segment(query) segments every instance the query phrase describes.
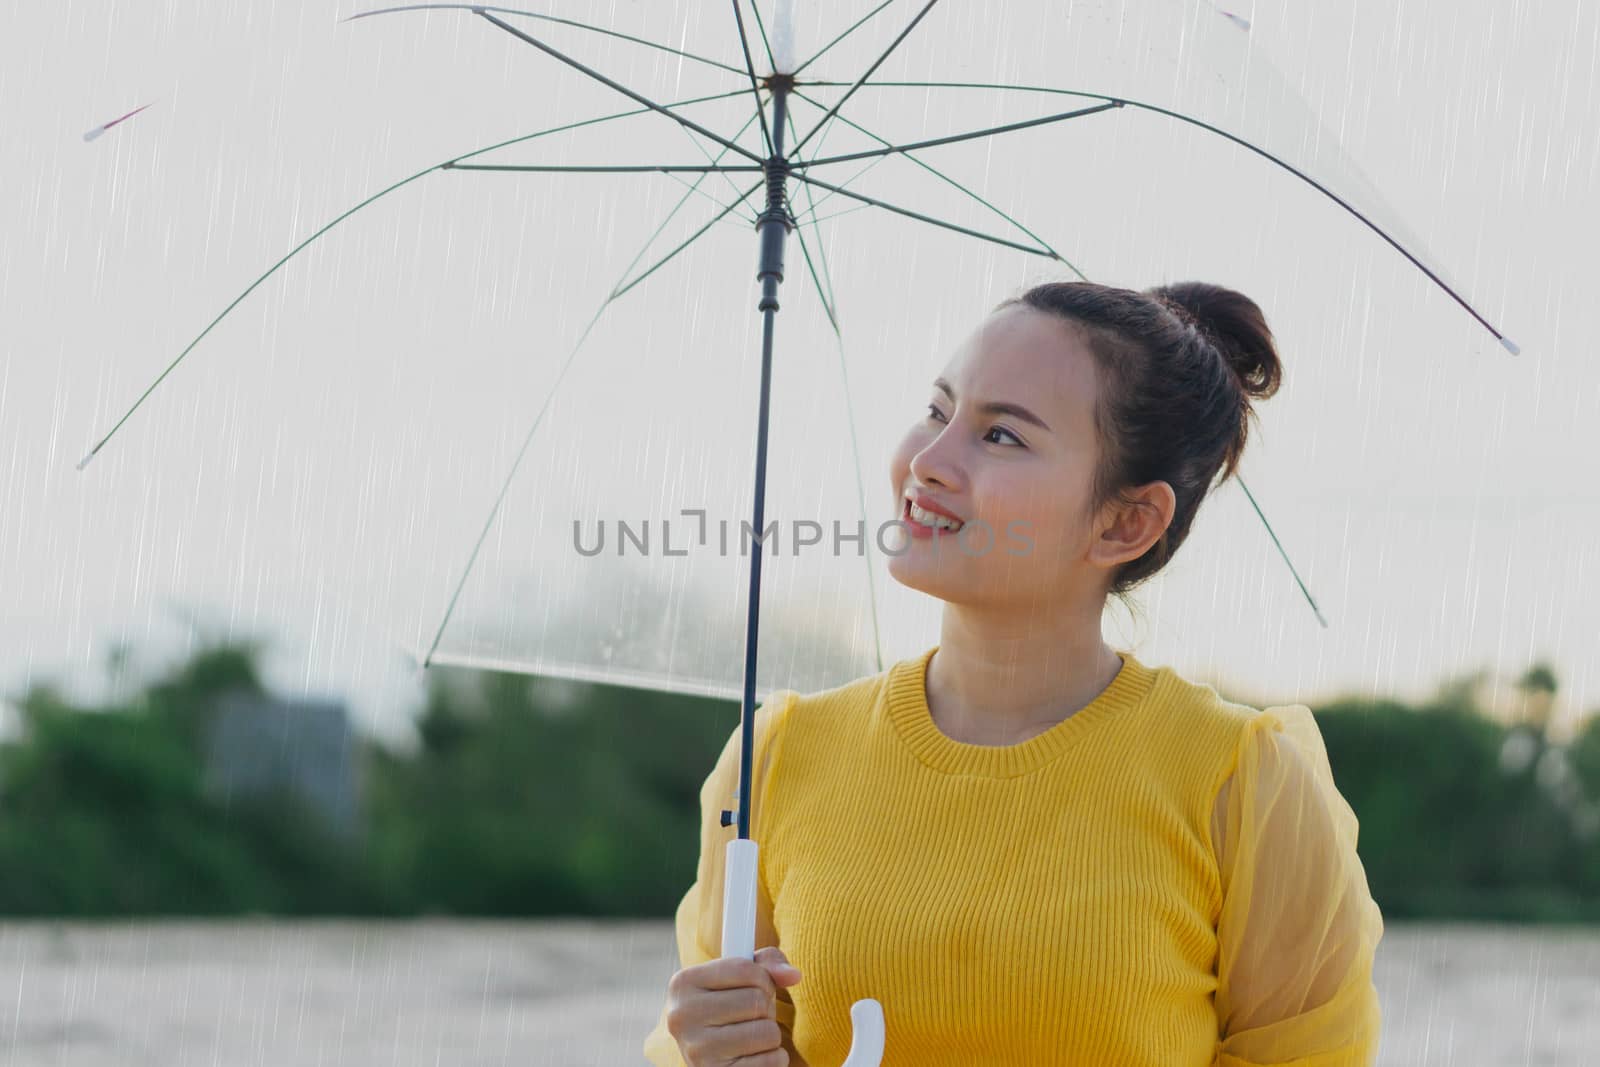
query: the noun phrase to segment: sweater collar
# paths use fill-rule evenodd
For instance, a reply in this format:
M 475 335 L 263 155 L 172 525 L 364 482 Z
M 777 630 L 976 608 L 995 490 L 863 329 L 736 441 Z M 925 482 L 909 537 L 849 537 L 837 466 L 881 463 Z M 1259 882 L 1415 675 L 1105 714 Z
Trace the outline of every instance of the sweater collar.
M 886 713 L 904 742 L 924 764 L 944 772 L 994 778 L 1008 778 L 1030 773 L 1054 759 L 1105 722 L 1133 709 L 1152 695 L 1159 670 L 1148 667 L 1129 651 L 1118 650 L 1124 664 L 1109 686 L 1085 706 L 1043 732 L 1012 746 L 991 746 L 959 742 L 943 734 L 932 719 L 926 692 L 926 673 L 938 644 L 919 656 L 897 662 L 890 668 L 885 694 Z

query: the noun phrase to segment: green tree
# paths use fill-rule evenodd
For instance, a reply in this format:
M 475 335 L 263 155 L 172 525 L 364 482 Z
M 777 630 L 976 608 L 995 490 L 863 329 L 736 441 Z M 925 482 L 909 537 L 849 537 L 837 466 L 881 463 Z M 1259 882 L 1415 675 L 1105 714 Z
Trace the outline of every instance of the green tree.
M 363 885 L 360 865 L 319 832 L 316 818 L 283 796 L 224 808 L 206 794 L 199 751 L 206 710 L 235 686 L 259 688 L 253 648 L 235 645 L 206 646 L 170 674 L 153 680 L 126 705 L 74 706 L 48 684 L 37 685 L 17 699 L 23 736 L 0 748 L 0 905 L 0 913 L 34 915 L 218 914 L 251 911 L 288 912 L 363 910 L 371 888 Z
M 413 758 L 375 752 L 370 776 L 373 849 L 387 883 L 405 886 L 408 907 L 476 914 L 668 914 L 694 874 L 698 851 L 698 790 L 738 716 L 727 703 L 606 686 L 587 686 L 578 707 L 558 708 L 541 699 L 537 679 L 496 673 L 470 680 L 448 669 L 435 674 L 418 728 L 423 746 Z

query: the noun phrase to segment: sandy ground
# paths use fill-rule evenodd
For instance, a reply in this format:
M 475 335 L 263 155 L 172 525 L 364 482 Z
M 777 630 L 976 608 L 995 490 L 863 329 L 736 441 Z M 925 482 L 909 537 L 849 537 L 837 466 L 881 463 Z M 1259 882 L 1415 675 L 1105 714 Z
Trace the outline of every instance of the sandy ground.
M 368 1067 L 512 1065 L 523 1067 L 644 1064 L 639 1046 L 660 1008 L 665 982 L 676 966 L 671 929 L 667 922 L 262 922 L 0 923 L 0 1065 L 37 1065 Z M 1551 1065 L 1592 1067 L 1600 1061 L 1600 930 L 1391 923 L 1381 944 L 1376 977 L 1386 1022 L 1379 1063 L 1385 1067 Z

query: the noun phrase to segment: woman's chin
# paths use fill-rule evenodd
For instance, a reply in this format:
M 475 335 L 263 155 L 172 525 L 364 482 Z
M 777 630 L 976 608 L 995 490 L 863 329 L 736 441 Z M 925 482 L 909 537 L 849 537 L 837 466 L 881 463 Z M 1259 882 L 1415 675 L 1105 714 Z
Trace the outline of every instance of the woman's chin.
M 1059 586 L 1053 577 L 1022 566 L 983 566 L 984 561 L 964 557 L 957 553 L 937 555 L 923 546 L 914 546 L 903 554 L 887 556 L 887 569 L 892 579 L 904 587 L 927 595 L 949 604 L 990 608 L 1014 603 L 1024 607 L 1037 601 L 1047 605 L 1061 602 L 1060 594 L 1042 595 L 1041 590 L 1048 586 Z
M 959 584 L 949 572 L 949 561 L 943 562 L 933 558 L 917 558 L 921 554 L 914 545 L 907 553 L 888 557 L 887 568 L 891 577 L 902 586 L 942 600 L 959 599 Z

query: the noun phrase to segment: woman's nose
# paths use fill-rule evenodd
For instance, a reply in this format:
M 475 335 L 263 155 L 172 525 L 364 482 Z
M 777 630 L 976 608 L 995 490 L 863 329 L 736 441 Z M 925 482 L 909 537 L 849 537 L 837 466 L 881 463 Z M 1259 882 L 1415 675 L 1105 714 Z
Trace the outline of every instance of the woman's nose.
M 956 453 L 955 443 L 948 433 L 942 432 L 913 455 L 910 464 L 911 473 L 920 484 L 931 485 L 936 484 L 951 490 L 959 489 L 963 479 L 960 461 Z

